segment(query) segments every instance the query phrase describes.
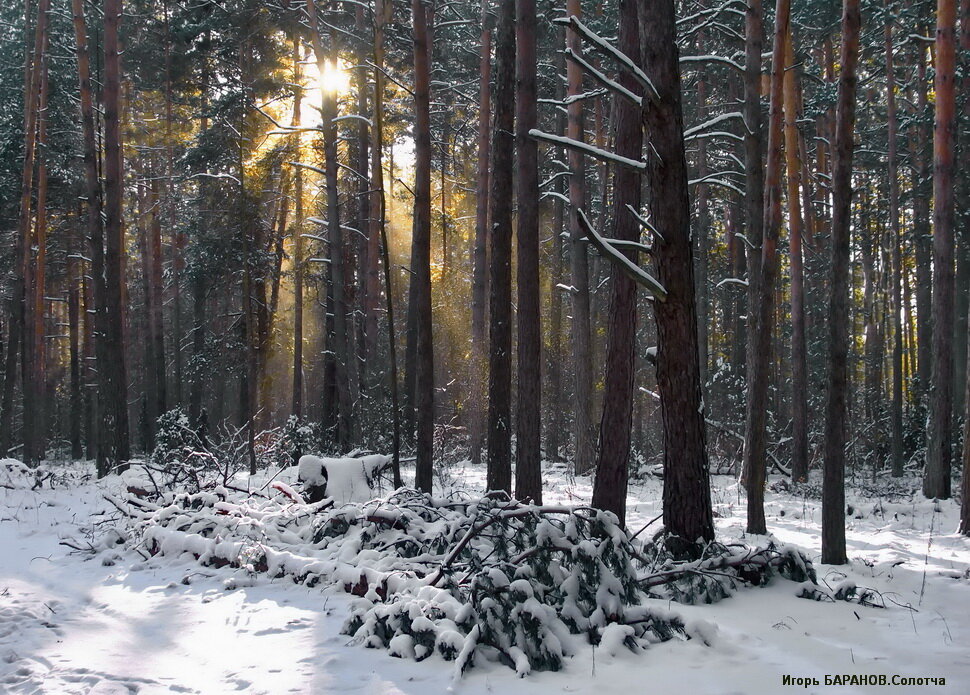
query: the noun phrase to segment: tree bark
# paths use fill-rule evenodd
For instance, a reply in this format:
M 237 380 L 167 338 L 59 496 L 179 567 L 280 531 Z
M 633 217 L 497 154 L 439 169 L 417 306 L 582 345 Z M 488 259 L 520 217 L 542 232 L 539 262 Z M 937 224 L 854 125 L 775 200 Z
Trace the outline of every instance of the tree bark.
M 745 157 L 745 226 L 747 275 L 746 348 L 745 366 L 746 382 L 746 415 L 754 411 L 757 405 L 751 402 L 755 392 L 751 385 L 755 362 L 758 358 L 756 351 L 757 333 L 754 326 L 754 315 L 758 306 L 758 292 L 764 217 L 764 173 L 762 157 L 762 130 L 761 85 L 763 34 L 763 15 L 762 0 L 750 0 L 746 8 L 745 25 L 744 120 L 746 129 L 744 135 Z M 742 479 L 746 481 L 749 473 L 745 463 L 742 470 Z
M 338 114 L 337 94 L 329 90 L 322 90 L 322 112 L 325 165 L 325 178 L 327 201 L 327 228 L 330 251 L 333 305 L 333 345 L 329 348 L 334 352 L 335 382 L 337 397 L 337 442 L 342 449 L 349 449 L 354 436 L 353 407 L 350 390 L 351 355 L 346 296 L 345 246 L 340 218 L 338 180 L 337 126 L 335 120 Z M 308 0 L 307 9 L 311 27 L 311 38 L 319 70 L 321 74 L 327 69 L 327 59 L 322 44 L 314 0 Z
M 887 18 L 884 30 L 885 55 L 887 79 L 887 115 L 890 243 L 892 247 L 892 307 L 893 341 L 892 364 L 892 399 L 890 419 L 891 429 L 891 469 L 893 477 L 901 477 L 903 473 L 903 425 L 902 420 L 903 398 L 903 373 L 902 360 L 903 356 L 902 295 L 901 289 L 903 269 L 902 264 L 902 246 L 904 242 L 900 232 L 899 215 L 898 128 L 895 94 L 895 83 L 892 15 L 890 0 L 886 0 Z
M 490 320 L 488 394 L 488 442 L 487 489 L 511 491 L 511 363 L 512 359 L 511 306 L 511 249 L 513 194 L 513 140 L 515 89 L 515 4 L 508 0 L 499 5 L 496 35 L 496 70 L 490 199 L 492 228 L 491 242 L 489 316 Z
M 535 0 L 516 0 L 516 123 L 517 186 L 516 195 L 518 218 L 516 227 L 517 247 L 517 382 L 515 498 L 541 505 L 542 493 L 541 468 L 541 426 L 542 344 L 540 306 L 539 233 L 539 179 L 537 142 L 529 136 L 529 131 L 537 126 L 536 61 L 536 45 L 537 25 Z
M 572 307 L 571 337 L 574 379 L 575 435 L 574 470 L 579 476 L 588 473 L 594 465 L 595 447 L 592 412 L 593 400 L 590 293 L 588 260 L 584 231 L 574 213 L 570 218 L 570 268 Z M 568 195 L 571 209 L 576 210 L 586 207 L 586 168 L 582 153 L 570 148 L 568 159 L 570 174 Z M 575 100 L 568 105 L 567 138 L 578 141 L 585 141 L 584 108 L 582 100 Z M 567 97 L 580 95 L 583 91 L 582 67 L 570 60 L 567 65 Z M 582 50 L 582 41 L 575 32 L 568 32 L 566 46 L 579 56 Z M 567 0 L 567 14 L 581 18 L 581 0 Z
M 917 118 L 915 138 L 911 140 L 914 182 L 913 187 L 913 205 L 914 209 L 913 232 L 915 240 L 917 328 L 917 399 L 921 407 L 925 407 L 927 393 L 930 383 L 932 356 L 932 274 L 931 265 L 932 249 L 930 221 L 930 176 L 926 153 L 929 148 L 930 136 L 927 127 Z M 915 81 L 917 90 L 917 114 L 925 114 L 930 109 L 926 84 L 926 63 L 925 52 L 921 46 L 917 53 L 917 76 Z
M 25 77 L 25 136 L 18 223 L 15 241 L 15 258 L 11 284 L 9 307 L 8 345 L 4 361 L 4 387 L 0 405 L 0 455 L 6 456 L 12 444 L 13 406 L 14 389 L 16 383 L 17 359 L 26 338 L 24 309 L 27 295 L 25 271 L 29 251 L 29 247 L 34 166 L 36 154 L 36 132 L 39 113 L 37 98 L 40 88 L 42 60 L 46 41 L 50 0 L 41 0 L 38 7 L 38 16 L 32 53 L 25 58 L 29 69 Z
M 790 22 L 786 39 L 786 66 L 784 80 L 785 122 L 785 144 L 790 243 L 792 341 L 791 347 L 792 369 L 792 479 L 796 481 L 808 480 L 808 435 L 809 429 L 807 352 L 803 252 L 802 246 L 804 229 L 800 193 L 800 186 L 806 183 L 801 180 L 802 164 L 800 153 L 800 139 L 797 125 L 800 113 L 797 91 L 797 70 L 794 53 L 793 31 Z
M 69 346 L 70 375 L 69 406 L 69 437 L 71 445 L 71 459 L 80 461 L 83 457 L 82 438 L 82 419 L 84 412 L 84 405 L 82 393 L 81 348 L 80 323 L 82 276 L 83 271 L 77 239 L 72 233 L 70 250 L 67 261 Z M 81 208 L 79 202 L 77 213 L 77 224 L 81 226 Z
M 647 179 L 650 192 L 649 215 L 659 233 L 654 242 L 654 257 L 659 281 L 667 291 L 666 300 L 653 302 L 658 331 L 657 381 L 661 402 L 664 449 L 663 521 L 668 535 L 678 537 L 684 542 L 684 554 L 695 554 L 700 549 L 696 542 L 713 540 L 714 533 L 697 337 L 687 169 L 684 150 L 680 76 L 673 0 L 659 0 L 640 6 L 640 27 L 644 69 L 657 89 L 659 99 L 647 105 L 644 116 L 649 137 Z
M 26 328 L 23 345 L 24 459 L 27 463 L 36 464 L 43 460 L 46 450 L 45 402 L 46 398 L 45 353 L 45 300 L 46 286 L 48 170 L 47 165 L 47 136 L 49 77 L 48 72 L 48 56 L 49 36 L 45 31 L 45 39 L 40 58 L 40 81 L 38 98 L 37 135 L 37 177 L 34 231 L 25 259 L 30 268 L 25 270 L 28 293 L 28 302 L 25 308 Z M 32 263 L 30 259 L 29 247 L 35 247 L 37 251 Z
M 956 0 L 938 0 L 935 54 L 935 114 L 933 192 L 933 277 L 932 310 L 933 317 L 932 360 L 928 406 L 927 450 L 922 492 L 928 498 L 948 499 L 951 494 L 950 470 L 951 466 L 953 390 L 954 259 L 955 222 L 954 169 L 957 127 L 955 81 L 956 55 Z
M 753 351 L 749 358 L 749 378 L 744 450 L 744 469 L 746 473 L 747 511 L 747 533 L 764 535 L 767 531 L 764 513 L 764 492 L 767 470 L 766 462 L 768 393 L 772 355 L 772 328 L 778 270 L 777 247 L 782 221 L 782 198 L 783 86 L 785 74 L 785 44 L 789 30 L 790 0 L 777 0 L 775 12 L 775 29 L 773 45 L 767 156 L 765 183 L 767 198 L 764 212 L 763 235 L 761 250 L 760 272 L 753 280 L 756 302 L 749 311 Z
M 490 128 L 491 110 L 491 63 L 492 23 L 489 0 L 482 0 L 482 30 L 481 37 L 478 135 L 477 152 L 478 172 L 476 182 L 476 220 L 472 259 L 472 306 L 469 410 L 470 460 L 475 465 L 480 465 L 485 428 L 485 402 L 487 326 L 486 319 L 488 259 L 487 248 L 489 229 L 489 197 L 491 132 Z
M 592 499 L 592 506 L 615 513 L 622 525 L 625 518 L 636 362 L 636 283 L 616 266 L 611 267 L 610 297 L 603 405 L 599 436 L 600 443 Z M 612 237 L 620 240 L 638 242 L 640 238 L 640 224 L 628 208 L 639 211 L 641 202 L 641 181 L 639 173 L 627 167 L 616 166 L 613 173 Z M 615 152 L 622 157 L 638 161 L 642 158 L 643 142 L 642 110 L 624 98 L 615 101 Z M 640 29 L 636 0 L 621 0 L 619 7 L 619 50 L 640 64 L 642 59 Z M 622 86 L 635 94 L 642 91 L 633 75 L 626 71 L 621 71 L 619 81 Z M 650 54 L 655 62 L 645 66 L 659 76 L 667 77 L 656 55 Z M 668 38 L 659 32 L 650 37 L 655 42 Z M 661 21 L 655 14 L 645 19 L 646 23 Z M 637 253 L 626 252 L 631 261 L 636 262 Z M 675 84 L 679 89 L 679 74 L 674 73 Z M 653 220 L 663 219 L 654 215 Z
M 831 251 L 832 257 L 832 276 L 828 312 L 828 337 L 829 371 L 825 418 L 822 532 L 822 562 L 828 564 L 843 564 L 847 561 L 845 545 L 845 496 L 844 483 L 845 453 L 848 431 L 847 413 L 849 340 L 848 329 L 850 238 L 852 186 L 851 182 L 854 136 L 856 89 L 861 16 L 859 0 L 844 0 L 842 22 L 841 72 L 839 76 L 832 181 L 833 202 Z
M 431 178 L 430 63 L 432 40 L 429 12 L 424 0 L 412 0 L 413 35 L 415 72 L 414 96 L 415 116 L 415 175 L 411 267 L 412 276 L 411 299 L 414 308 L 415 332 L 415 360 L 414 403 L 417 429 L 416 448 L 417 454 L 415 488 L 431 493 L 433 466 L 434 407 L 434 365 L 432 331 L 431 240 Z
M 296 166 L 293 173 L 294 179 L 293 257 L 292 262 L 294 277 L 294 318 L 292 378 L 291 393 L 291 415 L 299 421 L 303 418 L 303 338 L 304 270 L 303 231 L 304 220 L 303 189 L 303 167 Z M 294 97 L 291 125 L 295 128 L 301 127 L 301 114 L 303 93 L 300 42 L 294 34 L 293 41 L 293 67 Z M 296 130 L 292 136 L 295 161 L 301 161 L 302 153 L 302 138 L 300 130 Z
M 106 374 L 102 389 L 102 446 L 106 455 L 105 466 L 98 471 L 101 475 L 126 469 L 130 453 L 129 422 L 127 395 L 127 369 L 124 337 L 125 293 L 123 202 L 123 159 L 120 114 L 120 59 L 119 30 L 122 14 L 122 0 L 105 0 L 104 15 L 104 161 L 105 183 L 104 221 L 105 239 L 105 331 L 98 336 L 105 342 L 105 363 L 99 362 L 99 372 Z

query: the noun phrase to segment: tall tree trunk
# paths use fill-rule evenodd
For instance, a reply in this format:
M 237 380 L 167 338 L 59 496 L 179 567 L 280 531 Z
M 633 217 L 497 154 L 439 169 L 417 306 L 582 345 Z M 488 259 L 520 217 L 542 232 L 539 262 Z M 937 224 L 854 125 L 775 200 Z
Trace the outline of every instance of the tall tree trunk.
M 684 148 L 680 74 L 673 0 L 659 0 L 640 5 L 640 27 L 644 69 L 656 88 L 658 99 L 647 104 L 644 115 L 646 130 L 649 135 L 647 178 L 650 192 L 649 215 L 658 232 L 654 242 L 654 257 L 659 281 L 667 291 L 666 300 L 653 302 L 658 333 L 657 376 L 663 426 L 664 459 L 663 522 L 667 533 L 682 540 L 684 555 L 695 555 L 700 549 L 696 541 L 714 539 L 703 402 L 697 337 L 687 169 Z
M 516 227 L 517 245 L 517 377 L 515 498 L 541 504 L 542 491 L 541 472 L 541 401 L 542 349 L 539 278 L 539 182 L 537 142 L 529 136 L 529 131 L 537 126 L 536 61 L 536 45 L 537 25 L 535 0 L 516 0 L 516 60 L 517 86 L 515 99 L 516 119 L 517 193 L 518 218 Z
M 615 265 L 611 268 L 610 299 L 603 405 L 599 437 L 600 444 L 591 505 L 615 513 L 622 524 L 625 518 L 636 362 L 636 282 Z M 612 238 L 638 243 L 641 230 L 639 223 L 629 209 L 640 211 L 641 185 L 640 173 L 627 167 L 616 166 L 614 170 L 613 183 Z M 615 101 L 615 151 L 620 157 L 640 161 L 643 147 L 642 110 L 624 98 Z M 642 58 L 639 20 L 636 0 L 621 0 L 619 8 L 619 50 L 639 63 Z M 633 75 L 626 70 L 620 73 L 620 85 L 634 93 L 642 91 Z M 671 78 L 663 72 L 664 68 L 653 55 L 655 62 L 647 66 L 660 76 Z M 651 37 L 655 42 L 668 38 L 659 32 Z M 679 88 L 679 73 L 674 72 L 674 87 Z M 631 251 L 627 256 L 635 263 L 637 254 Z M 656 22 L 661 20 L 655 15 L 644 20 Z
M 430 103 L 430 59 L 432 47 L 432 36 L 428 8 L 423 0 L 412 0 L 415 76 L 414 94 L 415 114 L 415 178 L 411 268 L 412 274 L 411 299 L 414 309 L 415 331 L 415 360 L 414 403 L 417 428 L 416 445 L 417 457 L 415 487 L 429 493 L 432 487 L 434 416 L 434 366 L 432 333 L 431 240 L 431 156 Z
M 844 485 L 845 449 L 848 437 L 848 367 L 849 347 L 848 322 L 851 206 L 852 188 L 851 180 L 854 137 L 856 90 L 861 17 L 859 0 L 844 0 L 842 22 L 841 72 L 839 76 L 832 181 L 833 203 L 831 244 L 832 276 L 828 309 L 828 335 L 829 370 L 825 420 L 822 532 L 822 562 L 828 564 L 843 564 L 847 561 L 845 545 L 845 494 Z
M 761 86 L 763 31 L 763 15 L 762 0 L 750 0 L 746 7 L 745 24 L 744 118 L 745 172 L 745 226 L 747 274 L 746 349 L 746 414 L 754 411 L 758 404 L 751 403 L 755 393 L 751 385 L 755 362 L 758 358 L 756 351 L 757 332 L 754 328 L 754 315 L 757 310 L 764 214 L 764 174 L 762 156 L 762 127 Z M 741 477 L 746 480 L 749 472 L 745 466 Z
M 192 286 L 193 317 L 192 340 L 193 350 L 192 354 L 193 366 L 191 377 L 189 400 L 189 421 L 196 430 L 202 432 L 204 442 L 209 419 L 204 406 L 204 386 L 211 383 L 212 376 L 210 370 L 203 368 L 205 358 L 207 293 L 208 289 L 205 273 L 199 266 L 192 268 L 190 275 Z M 208 92 L 211 76 L 209 61 L 204 58 L 200 83 L 201 108 L 200 132 L 205 133 L 209 128 L 208 108 L 209 104 L 209 96 Z M 210 183 L 204 178 L 200 183 L 199 196 L 205 210 L 210 209 L 213 193 Z M 210 39 L 207 33 L 204 38 Z
M 966 381 L 970 354 L 970 344 L 964 344 L 963 337 L 970 328 L 970 177 L 964 172 L 957 184 L 958 203 L 955 208 L 962 212 L 957 220 L 958 253 L 956 281 L 957 293 L 955 308 L 956 313 L 954 342 L 957 350 L 955 358 L 955 382 L 954 415 L 965 415 L 967 402 L 961 386 Z M 970 30 L 970 0 L 960 0 L 960 51 L 963 58 L 959 93 L 963 95 L 970 94 Z M 970 123 L 970 99 L 964 97 L 962 109 L 962 124 Z M 960 145 L 960 151 L 965 157 L 970 151 L 970 144 L 965 137 Z M 964 457 L 969 443 L 965 435 L 961 442 Z
M 67 260 L 69 347 L 70 373 L 69 408 L 69 437 L 71 445 L 71 458 L 78 461 L 83 457 L 82 438 L 82 419 L 84 412 L 84 405 L 82 391 L 80 320 L 83 266 L 77 238 L 72 235 L 70 251 Z M 77 223 L 81 226 L 81 208 L 79 203 L 77 213 Z
M 303 201 L 303 168 L 296 165 L 294 173 L 294 188 L 295 210 L 293 224 L 293 257 L 292 262 L 294 277 L 294 316 L 292 382 L 291 395 L 291 415 L 299 421 L 303 418 L 303 346 L 304 262 L 303 239 L 304 210 Z M 302 58 L 299 39 L 294 35 L 293 40 L 293 66 L 294 98 L 291 125 L 295 128 L 301 128 L 301 114 L 303 93 L 301 64 Z M 302 138 L 300 130 L 296 130 L 292 136 L 295 161 L 301 161 L 302 153 Z
M 141 260 L 141 295 L 144 303 L 143 326 L 141 331 L 142 363 L 142 390 L 140 422 L 141 446 L 146 455 L 154 449 L 154 425 L 161 412 L 157 410 L 157 371 L 155 367 L 154 350 L 153 297 L 151 282 L 152 275 L 151 250 L 149 228 L 154 211 L 151 207 L 148 195 L 148 175 L 138 167 L 136 173 L 137 225 L 138 249 Z
M 933 282 L 932 305 L 933 322 L 931 384 L 928 408 L 927 452 L 922 491 L 926 497 L 948 499 L 951 494 L 950 470 L 951 465 L 953 386 L 954 258 L 955 199 L 954 194 L 954 168 L 957 127 L 955 83 L 956 51 L 956 0 L 938 0 L 935 60 L 935 81 L 934 88 L 936 99 L 934 139 L 933 206 Z
M 898 128 L 895 94 L 895 82 L 892 21 L 893 16 L 890 0 L 886 0 L 887 19 L 884 30 L 885 56 L 887 79 L 887 113 L 890 243 L 892 247 L 892 318 L 893 330 L 891 431 L 891 468 L 893 477 L 901 477 L 903 473 L 903 427 L 902 420 L 903 398 L 903 372 L 902 361 L 903 355 L 902 300 L 901 286 L 903 270 L 902 265 L 902 247 L 904 242 L 900 233 L 899 215 Z
M 183 405 L 183 361 L 182 350 L 183 332 L 181 286 L 181 280 L 184 270 L 184 259 L 186 239 L 177 222 L 177 194 L 175 188 L 175 138 L 173 134 L 174 114 L 173 105 L 172 35 L 169 8 L 169 0 L 163 0 L 163 16 L 165 28 L 164 60 L 165 78 L 165 101 L 166 183 L 168 222 L 172 236 L 172 304 L 173 397 L 174 403 L 178 406 Z M 164 359 L 164 334 L 159 332 L 160 345 L 156 345 L 156 350 L 160 348 Z M 162 293 L 158 294 L 160 311 L 162 304 Z M 161 395 L 167 399 L 167 393 L 163 387 Z M 161 208 L 155 213 L 161 216 Z
M 381 298 L 380 257 L 382 222 L 380 218 L 382 208 L 383 192 L 382 152 L 383 142 L 378 123 L 382 121 L 384 78 L 382 71 L 384 59 L 384 4 L 379 0 L 375 3 L 373 62 L 377 66 L 374 70 L 374 93 L 372 101 L 372 126 L 369 131 L 370 175 L 367 196 L 360 201 L 367 213 L 367 236 L 364 248 L 364 262 L 361 269 L 364 274 L 364 355 L 373 361 L 362 382 L 373 393 L 372 404 L 376 405 L 382 371 L 376 364 L 380 334 L 378 308 Z
M 389 380 L 391 399 L 393 457 L 392 464 L 395 488 L 403 484 L 400 471 L 401 417 L 398 394 L 398 373 L 391 266 L 386 227 L 386 203 L 382 165 L 384 84 L 383 68 L 384 58 L 384 27 L 391 18 L 392 4 L 386 0 L 377 0 L 375 7 L 374 62 L 375 66 L 375 89 L 373 103 L 374 111 L 371 150 L 371 173 L 372 177 L 370 206 L 370 244 L 379 243 L 378 247 L 372 250 L 375 265 L 377 252 L 381 252 L 381 262 L 383 266 L 388 334 Z M 372 295 L 376 301 L 379 291 L 378 285 Z
M 572 307 L 571 337 L 574 379 L 575 435 L 574 470 L 576 474 L 587 474 L 594 465 L 595 445 L 592 412 L 593 398 L 590 291 L 587 252 L 584 231 L 574 213 L 570 218 L 570 268 Z M 586 206 L 586 169 L 582 153 L 571 149 L 568 154 L 570 207 L 575 211 Z M 585 133 L 583 100 L 577 99 L 568 104 L 567 138 L 578 141 L 585 141 Z M 579 96 L 583 91 L 582 67 L 570 60 L 567 66 L 567 97 Z M 567 34 L 567 48 L 577 55 L 581 53 L 582 45 L 580 37 L 573 31 Z M 580 17 L 582 13 L 580 0 L 567 0 L 567 14 Z
M 476 220 L 473 253 L 471 348 L 469 408 L 470 458 L 474 465 L 480 465 L 485 426 L 485 372 L 487 335 L 486 318 L 488 261 L 487 250 L 489 227 L 489 188 L 491 133 L 490 129 L 491 109 L 491 64 L 492 22 L 489 0 L 482 0 L 482 25 L 480 63 L 479 109 L 477 154 L 478 172 L 476 182 Z
M 164 323 L 163 308 L 164 296 L 161 221 L 161 199 L 159 195 L 157 178 L 152 180 L 150 201 L 152 213 L 149 234 L 150 282 L 151 300 L 149 304 L 152 329 L 150 333 L 152 342 L 152 363 L 150 367 L 155 372 L 156 396 L 155 413 L 161 415 L 168 410 L 168 399 L 166 385 L 166 358 L 164 336 Z
M 698 318 L 697 326 L 702 388 L 706 391 L 708 380 L 709 348 L 709 336 L 711 331 L 710 294 L 708 289 L 710 229 L 710 187 L 703 182 L 696 185 L 697 213 L 693 236 L 696 241 L 695 272 Z M 696 118 L 701 122 L 705 121 L 707 116 L 707 91 L 708 85 L 702 72 L 697 75 L 696 92 Z M 702 137 L 697 143 L 697 178 L 702 182 L 709 174 L 707 139 Z M 702 29 L 697 35 L 696 53 L 700 55 L 704 55 L 704 33 Z
M 46 399 L 45 352 L 45 300 L 46 286 L 48 169 L 46 161 L 49 81 L 48 72 L 48 55 L 49 36 L 46 36 L 40 58 L 41 67 L 39 94 L 37 133 L 37 187 L 34 232 L 30 246 L 38 248 L 30 271 L 25 272 L 25 279 L 29 278 L 28 288 L 30 292 L 28 304 L 25 308 L 26 322 L 23 363 L 24 369 L 23 389 L 24 407 L 24 460 L 29 463 L 38 463 L 44 458 L 46 450 L 46 428 L 44 403 Z M 30 264 L 29 249 L 25 261 Z
M 930 147 L 930 131 L 918 117 L 914 137 L 911 141 L 913 168 L 913 205 L 914 209 L 913 232 L 915 239 L 917 330 L 917 394 L 919 404 L 924 408 L 930 383 L 932 356 L 932 282 L 931 259 L 932 253 L 930 219 L 930 176 L 927 153 Z M 927 91 L 925 48 L 921 45 L 917 48 L 917 75 L 916 79 L 917 99 L 916 114 L 926 114 L 930 108 Z
M 237 170 L 239 195 L 238 212 L 238 223 L 242 238 L 243 262 L 241 287 L 242 295 L 241 299 L 242 317 L 239 326 L 245 363 L 240 375 L 239 389 L 239 425 L 246 428 L 247 440 L 246 448 L 250 475 L 256 475 L 257 465 L 255 443 L 258 373 L 258 339 L 254 303 L 254 266 L 256 262 L 254 248 L 257 235 L 254 229 L 257 204 L 254 196 L 250 196 L 246 187 L 245 165 L 247 137 L 240 137 L 238 143 L 238 155 Z M 242 135 L 246 130 L 245 120 L 253 105 L 252 85 L 253 51 L 251 44 L 247 39 L 240 48 L 240 62 L 241 86 L 245 103 L 238 130 Z
M 335 381 L 338 402 L 337 441 L 342 448 L 348 449 L 354 436 L 353 407 L 350 390 L 350 341 L 347 312 L 346 293 L 345 245 L 340 220 L 338 178 L 337 124 L 335 120 L 338 115 L 337 94 L 330 90 L 322 90 L 322 111 L 325 164 L 325 178 L 327 198 L 327 225 L 331 264 L 333 305 L 333 344 L 330 348 L 335 354 Z M 322 75 L 327 68 L 326 54 L 323 48 L 314 0 L 308 0 L 307 7 L 311 29 L 311 37 L 319 70 Z
M 805 481 L 808 475 L 808 438 L 809 426 L 807 353 L 803 257 L 802 242 L 804 229 L 800 193 L 802 162 L 800 156 L 800 139 L 797 125 L 800 113 L 797 91 L 798 70 L 794 54 L 793 31 L 790 22 L 786 38 L 786 65 L 784 79 L 785 125 L 785 144 L 790 241 L 792 340 L 791 348 L 792 368 L 792 480 Z
M 46 40 L 50 0 L 40 0 L 32 54 L 25 57 L 29 68 L 25 80 L 25 136 L 18 223 L 15 241 L 15 262 L 9 301 L 10 317 L 8 332 L 8 346 L 4 362 L 4 387 L 0 403 L 0 456 L 6 456 L 12 444 L 13 400 L 17 368 L 17 357 L 26 338 L 25 327 L 26 278 L 24 272 L 29 252 L 31 213 L 31 199 L 36 151 L 36 131 L 39 114 L 39 106 L 37 102 L 41 79 L 41 68 Z M 29 16 L 24 19 L 29 22 Z
M 95 123 L 90 71 L 90 58 L 87 45 L 87 31 L 83 11 L 83 0 L 72 0 L 72 8 L 78 70 L 80 111 L 82 130 L 84 177 L 84 190 L 86 201 L 86 231 L 91 251 L 91 281 L 90 286 L 82 274 L 82 287 L 84 299 L 84 355 L 87 361 L 89 377 L 92 385 L 102 383 L 103 375 L 92 370 L 92 362 L 99 363 L 104 359 L 103 349 L 104 341 L 94 339 L 95 327 L 100 330 L 102 325 L 105 288 L 104 279 L 104 259 L 101 191 L 98 174 L 97 149 L 95 135 Z M 100 399 L 91 395 L 92 389 L 85 390 L 87 420 L 87 457 L 98 459 L 99 471 L 103 464 L 100 441 L 100 424 L 98 416 L 100 409 Z
M 558 194 L 553 201 L 552 246 L 549 264 L 549 346 L 547 352 L 548 393 L 547 400 L 549 413 L 545 439 L 546 455 L 550 461 L 560 461 L 564 430 L 563 375 L 562 324 L 563 240 L 565 217 L 566 172 L 558 172 L 554 190 Z M 557 135 L 565 135 L 565 118 L 561 110 L 557 116 Z M 565 61 L 562 53 L 557 51 L 556 74 L 563 74 L 565 70 Z M 556 90 L 556 98 L 562 100 L 565 96 L 564 86 L 560 81 Z M 552 155 L 560 161 L 564 160 L 561 147 Z
M 963 429 L 963 439 L 964 443 L 962 460 L 961 501 L 961 511 L 959 532 L 966 536 L 970 536 L 970 371 L 968 371 L 965 387 L 965 405 Z M 970 350 L 970 316 L 968 316 L 968 332 L 966 340 L 968 352 Z M 964 18 L 968 17 L 964 13 Z
M 104 226 L 106 239 L 105 250 L 105 332 L 100 336 L 105 342 L 105 364 L 99 363 L 99 373 L 104 372 L 106 376 L 102 391 L 102 447 L 106 448 L 107 466 L 98 472 L 102 475 L 124 469 L 130 456 L 129 422 L 127 396 L 127 371 L 124 338 L 125 292 L 123 202 L 123 160 L 120 115 L 120 62 L 119 29 L 122 13 L 122 0 L 105 0 L 104 17 L 104 163 L 105 181 Z
M 511 256 L 513 189 L 513 140 L 515 89 L 515 3 L 507 0 L 499 4 L 496 34 L 496 74 L 494 98 L 494 120 L 492 132 L 492 164 L 490 200 L 492 229 L 490 267 L 488 411 L 488 444 L 487 489 L 511 492 L 511 369 L 512 353 L 511 308 Z
M 744 451 L 744 469 L 746 473 L 747 509 L 747 533 L 763 534 L 767 532 L 763 506 L 767 467 L 766 463 L 768 394 L 772 353 L 772 327 L 775 305 L 775 287 L 778 271 L 777 247 L 782 219 L 782 195 L 783 87 L 785 72 L 785 43 L 789 30 L 790 0 L 777 0 L 775 12 L 775 29 L 773 45 L 767 156 L 765 183 L 767 199 L 764 211 L 763 238 L 761 246 L 760 273 L 749 279 L 755 289 L 756 302 L 749 311 L 753 351 L 749 356 L 750 377 L 748 387 L 750 392 L 747 403 Z

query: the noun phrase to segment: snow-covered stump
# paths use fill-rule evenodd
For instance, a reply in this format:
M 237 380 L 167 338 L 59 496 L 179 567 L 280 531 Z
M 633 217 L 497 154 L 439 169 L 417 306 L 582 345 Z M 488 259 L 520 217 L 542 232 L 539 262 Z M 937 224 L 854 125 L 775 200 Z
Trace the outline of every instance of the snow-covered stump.
M 392 459 L 388 456 L 375 454 L 356 458 L 326 458 L 309 455 L 301 456 L 298 465 L 298 480 L 304 484 L 304 495 L 309 503 L 314 503 L 326 498 L 330 498 L 339 503 L 366 502 L 374 496 L 374 489 L 381 473 L 390 466 Z

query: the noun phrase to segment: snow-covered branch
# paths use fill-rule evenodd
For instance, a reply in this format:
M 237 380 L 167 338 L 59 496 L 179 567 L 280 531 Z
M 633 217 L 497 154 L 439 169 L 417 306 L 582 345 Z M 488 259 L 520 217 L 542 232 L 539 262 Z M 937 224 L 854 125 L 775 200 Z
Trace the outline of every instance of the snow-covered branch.
M 576 208 L 575 212 L 588 240 L 607 258 L 619 269 L 626 274 L 638 284 L 644 286 L 658 301 L 665 301 L 668 292 L 661 284 L 638 265 L 600 235 L 596 231 L 581 208 Z
M 621 67 L 631 74 L 646 88 L 651 99 L 659 100 L 659 94 L 649 77 L 635 64 L 631 58 L 590 29 L 574 14 L 566 18 L 559 18 L 552 21 L 568 26 L 575 32 L 592 45 L 595 49 L 619 63 Z
M 529 133 L 530 137 L 559 146 L 576 150 L 598 159 L 634 169 L 643 172 L 646 168 L 646 162 L 626 158 L 609 151 L 573 139 L 544 132 L 533 128 Z

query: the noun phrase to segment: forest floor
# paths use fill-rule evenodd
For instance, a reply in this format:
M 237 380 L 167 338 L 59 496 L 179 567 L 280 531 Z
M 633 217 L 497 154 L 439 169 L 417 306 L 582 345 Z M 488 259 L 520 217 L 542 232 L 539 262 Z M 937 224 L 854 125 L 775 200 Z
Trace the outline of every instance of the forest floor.
M 876 495 L 864 484 L 849 490 L 848 567 L 820 565 L 820 502 L 782 489 L 767 492 L 767 523 L 777 540 L 803 548 L 816 563 L 820 584 L 834 587 L 847 578 L 874 591 L 879 608 L 844 602 L 820 603 L 795 597 L 798 585 L 777 577 L 766 589 L 745 588 L 715 605 L 670 606 L 686 618 L 715 624 L 711 647 L 697 640 L 664 642 L 641 652 L 609 656 L 596 649 L 569 658 L 564 671 L 536 673 L 522 679 L 502 664 L 478 664 L 454 685 L 452 664 L 434 656 L 420 663 L 351 644 L 340 631 L 353 597 L 321 585 L 314 588 L 262 576 L 227 589 L 231 568 L 216 569 L 168 557 L 144 560 L 132 553 L 82 553 L 60 544 L 64 540 L 83 546 L 93 524 L 112 511 L 102 494 L 122 485 L 118 476 L 94 482 L 90 464 L 50 464 L 58 474 L 33 491 L 32 480 L 11 474 L 0 462 L 0 692 L 35 693 L 342 693 L 432 695 L 453 689 L 457 693 L 668 693 L 765 695 L 788 692 L 831 693 L 969 693 L 970 677 L 970 540 L 956 534 L 959 507 L 952 500 L 936 504 L 917 495 Z M 713 492 L 719 534 L 726 540 L 744 538 L 745 500 L 736 478 L 715 475 Z M 546 466 L 545 502 L 579 504 L 591 500 L 591 479 L 570 477 L 562 466 Z M 653 478 L 630 485 L 628 523 L 635 531 L 660 513 L 661 481 Z M 946 678 L 945 686 L 824 685 L 826 674 Z M 484 469 L 458 466 L 436 481 L 444 489 L 482 490 Z M 783 685 L 785 676 L 819 680 L 818 686 Z

